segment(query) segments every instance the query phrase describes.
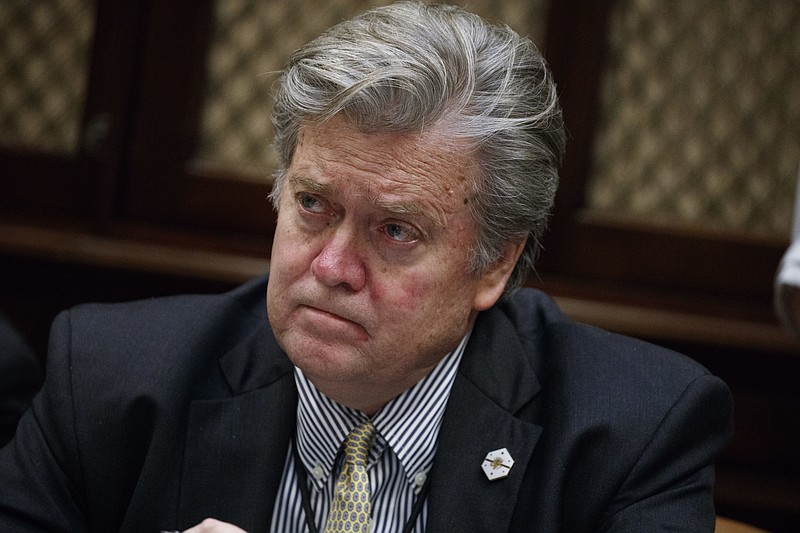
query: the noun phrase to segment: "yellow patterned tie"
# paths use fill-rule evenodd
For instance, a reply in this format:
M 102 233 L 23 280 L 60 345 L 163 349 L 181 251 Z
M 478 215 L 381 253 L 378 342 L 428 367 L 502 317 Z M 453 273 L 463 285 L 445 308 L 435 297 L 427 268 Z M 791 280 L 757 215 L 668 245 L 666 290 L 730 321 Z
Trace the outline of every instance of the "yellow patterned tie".
M 333 499 L 326 526 L 325 533 L 367 533 L 370 516 L 370 491 L 366 463 L 368 451 L 375 433 L 374 426 L 368 421 L 353 429 L 347 437 L 344 448 L 345 456 L 345 462 L 337 480 Z

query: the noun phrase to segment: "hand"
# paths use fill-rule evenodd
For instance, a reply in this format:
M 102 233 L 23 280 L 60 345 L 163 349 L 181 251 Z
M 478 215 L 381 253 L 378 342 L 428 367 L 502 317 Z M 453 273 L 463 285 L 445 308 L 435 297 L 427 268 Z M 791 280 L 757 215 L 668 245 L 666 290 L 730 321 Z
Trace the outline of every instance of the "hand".
M 231 524 L 227 523 L 211 518 L 207 518 L 197 525 L 183 532 L 184 533 L 246 533 L 245 531 Z

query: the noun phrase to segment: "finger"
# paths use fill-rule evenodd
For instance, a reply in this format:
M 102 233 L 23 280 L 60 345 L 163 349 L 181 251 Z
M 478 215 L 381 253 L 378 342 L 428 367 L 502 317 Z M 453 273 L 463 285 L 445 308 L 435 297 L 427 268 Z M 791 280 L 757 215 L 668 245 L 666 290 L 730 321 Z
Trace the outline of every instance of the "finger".
M 231 524 L 227 523 L 211 518 L 207 518 L 197 525 L 184 531 L 183 533 L 246 533 L 245 531 Z

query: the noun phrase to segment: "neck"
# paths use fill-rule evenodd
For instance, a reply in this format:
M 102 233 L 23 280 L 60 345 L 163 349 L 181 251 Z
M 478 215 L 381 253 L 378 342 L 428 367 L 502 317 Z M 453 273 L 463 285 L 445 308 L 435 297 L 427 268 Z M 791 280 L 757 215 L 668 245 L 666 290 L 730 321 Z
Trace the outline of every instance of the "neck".
M 403 380 L 397 380 L 390 383 L 376 383 L 371 381 L 355 383 L 330 382 L 316 376 L 307 376 L 318 390 L 341 405 L 361 412 L 371 418 L 378 413 L 385 405 L 420 381 L 433 370 L 436 365 L 419 370 L 412 376 L 403 376 Z

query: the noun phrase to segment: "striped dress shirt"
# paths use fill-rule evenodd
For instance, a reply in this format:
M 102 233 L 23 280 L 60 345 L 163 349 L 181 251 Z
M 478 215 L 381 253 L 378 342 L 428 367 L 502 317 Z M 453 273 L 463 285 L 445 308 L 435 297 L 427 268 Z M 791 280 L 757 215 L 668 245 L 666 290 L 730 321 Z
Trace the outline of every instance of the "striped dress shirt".
M 383 407 L 372 419 L 377 434 L 369 451 L 367 466 L 371 490 L 372 512 L 371 533 L 400 532 L 411 515 L 416 495 L 421 489 L 433 464 L 441 422 L 456 372 L 469 336 L 467 334 L 455 350 L 446 356 L 426 377 Z M 296 437 L 298 453 L 307 475 L 311 505 L 317 530 L 323 532 L 334 490 L 335 482 L 343 460 L 339 450 L 350 430 L 367 419 L 363 413 L 340 405 L 318 391 L 299 369 L 295 368 L 295 378 L 299 396 Z M 290 445 L 273 514 L 271 529 L 273 533 L 308 533 L 301 495 L 295 470 L 295 459 Z M 425 502 L 412 530 L 416 533 L 424 533 L 427 514 Z

